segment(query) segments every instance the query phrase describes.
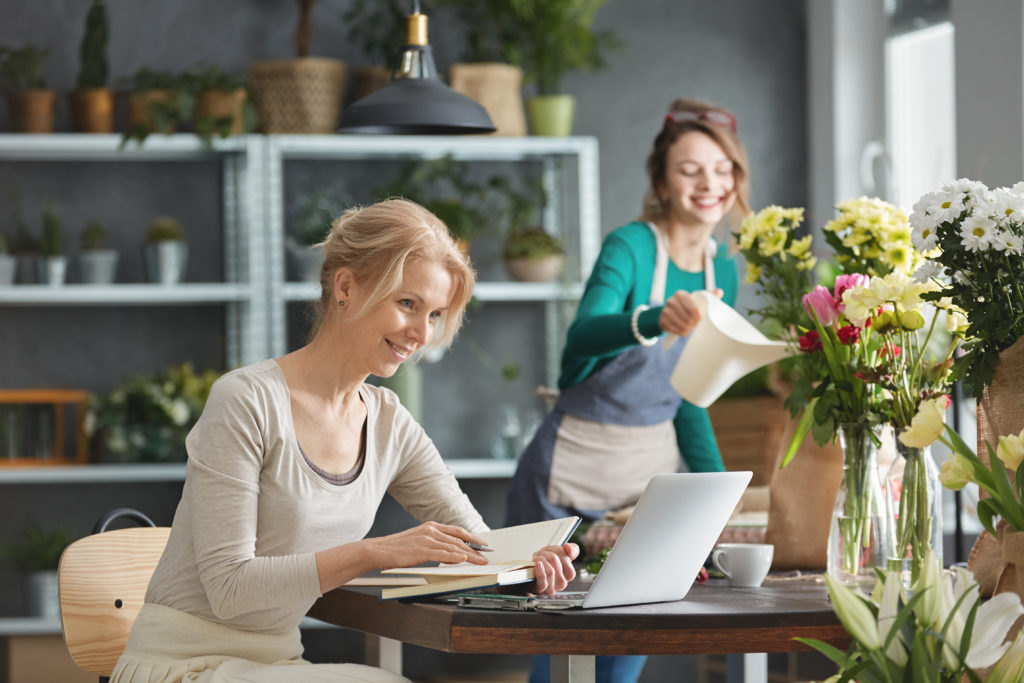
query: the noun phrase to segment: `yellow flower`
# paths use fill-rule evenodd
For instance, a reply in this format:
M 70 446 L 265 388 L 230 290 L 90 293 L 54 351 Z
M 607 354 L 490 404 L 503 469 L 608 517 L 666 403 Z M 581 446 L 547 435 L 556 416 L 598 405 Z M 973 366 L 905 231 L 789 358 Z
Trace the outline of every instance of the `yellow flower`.
M 775 228 L 769 233 L 762 235 L 759 241 L 758 251 L 760 255 L 767 258 L 780 253 L 783 249 L 788 235 L 784 228 Z
M 799 270 L 811 271 L 814 268 L 817 262 L 817 258 L 812 256 L 801 260 L 796 263 L 796 268 Z
M 899 441 L 910 448 L 925 448 L 934 442 L 944 430 L 944 422 L 946 403 L 946 398 L 942 396 L 931 400 L 922 401 L 915 416 L 911 419 L 911 423 L 898 437 Z
M 745 283 L 750 284 L 756 283 L 760 279 L 762 271 L 761 267 L 748 261 L 746 264 Z
M 941 465 L 939 479 L 944 487 L 953 490 L 959 490 L 972 481 L 972 468 L 962 455 L 954 451 L 948 460 L 944 461 Z
M 1024 441 L 1022 441 L 1023 431 L 1022 436 L 1016 435 L 1000 436 L 998 440 L 998 445 L 996 449 L 996 455 L 1008 469 L 1015 472 L 1024 460 Z
M 805 258 L 808 253 L 813 237 L 812 235 L 808 235 L 803 238 L 794 240 L 788 250 L 787 250 L 789 254 L 799 259 Z

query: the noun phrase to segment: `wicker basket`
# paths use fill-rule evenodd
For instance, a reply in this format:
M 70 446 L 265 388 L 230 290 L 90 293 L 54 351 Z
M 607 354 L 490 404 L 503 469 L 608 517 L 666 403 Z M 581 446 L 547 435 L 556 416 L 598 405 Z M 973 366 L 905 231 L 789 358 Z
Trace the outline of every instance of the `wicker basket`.
M 253 63 L 250 67 L 250 82 L 263 133 L 325 134 L 334 132 L 340 118 L 345 85 L 346 65 L 342 60 L 306 57 L 298 59 Z

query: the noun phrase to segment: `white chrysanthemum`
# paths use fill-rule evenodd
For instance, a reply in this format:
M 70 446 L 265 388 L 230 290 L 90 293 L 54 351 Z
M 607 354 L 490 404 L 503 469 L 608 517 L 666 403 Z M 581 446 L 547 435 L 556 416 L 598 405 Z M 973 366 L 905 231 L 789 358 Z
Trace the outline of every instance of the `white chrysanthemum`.
M 1007 230 L 998 230 L 993 238 L 992 245 L 996 249 L 1002 252 L 1013 255 L 1020 255 L 1024 249 L 1024 238 Z
M 971 280 L 968 273 L 960 271 L 955 271 L 952 276 L 954 282 L 962 286 L 966 286 L 970 284 Z
M 993 196 L 993 210 L 1000 223 L 1007 221 L 1019 224 L 1024 222 L 1024 196 L 1007 188 L 998 188 L 992 192 Z
M 913 280 L 917 282 L 926 282 L 934 278 L 938 278 L 943 274 L 945 269 L 940 263 L 928 260 L 924 260 L 921 264 L 915 271 L 913 275 Z
M 971 194 L 973 195 L 984 194 L 989 191 L 987 186 L 983 182 L 962 178 L 945 184 L 940 187 L 942 191 L 955 194 Z
M 976 252 L 989 250 L 996 230 L 995 222 L 989 217 L 984 215 L 974 214 L 963 222 L 960 228 L 961 244 L 970 251 Z
M 933 216 L 923 213 L 913 213 L 910 218 L 910 223 L 912 228 L 911 239 L 916 249 L 922 253 L 928 253 L 936 249 L 938 244 L 937 223 Z

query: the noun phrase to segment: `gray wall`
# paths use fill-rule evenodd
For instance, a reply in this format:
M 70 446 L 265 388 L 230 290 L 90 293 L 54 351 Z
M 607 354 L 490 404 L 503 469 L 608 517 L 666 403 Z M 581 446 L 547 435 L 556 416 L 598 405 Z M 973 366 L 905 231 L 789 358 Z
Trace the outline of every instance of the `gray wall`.
M 602 227 L 606 234 L 638 213 L 645 182 L 642 164 L 670 100 L 684 96 L 701 97 L 734 111 L 751 160 L 752 207 L 807 204 L 807 169 L 804 0 L 613 0 L 598 12 L 597 26 L 616 30 L 624 45 L 605 72 L 571 74 L 563 85 L 578 98 L 575 134 L 598 137 L 600 147 Z M 165 310 L 111 309 L 0 309 L 0 387 L 61 385 L 104 390 L 131 372 L 148 371 L 189 359 L 202 367 L 223 364 L 223 317 L 218 306 Z M 216 279 L 220 268 L 220 192 L 216 167 L 205 164 L 84 168 L 80 165 L 0 163 L 0 230 L 5 229 L 10 210 L 7 184 L 16 177 L 22 190 L 26 218 L 37 231 L 39 202 L 46 196 L 59 201 L 67 228 L 75 234 L 91 217 L 111 223 L 116 247 L 135 251 L 144 223 L 155 213 L 177 212 L 185 223 L 197 260 L 195 273 Z M 254 60 L 290 57 L 297 4 L 282 0 L 179 0 L 109 0 L 112 36 L 109 54 L 115 81 L 143 65 L 177 71 L 198 61 L 241 70 Z M 523 408 L 538 406 L 531 394 L 541 370 L 540 316 L 524 305 L 498 309 L 491 305 L 471 320 L 473 335 L 498 358 L 523 362 L 527 375 L 509 388 L 464 350 L 456 349 L 453 361 L 425 368 L 428 386 L 443 387 L 429 403 L 425 424 L 443 452 L 473 456 L 486 446 L 497 419 L 487 407 L 509 399 Z M 65 524 L 84 534 L 98 514 L 113 505 L 156 503 L 153 513 L 165 524 L 172 514 L 177 487 L 69 487 L 5 487 L 0 497 L 0 543 L 28 517 Z M 0 0 L 0 45 L 18 46 L 28 39 L 54 48 L 45 74 L 56 89 L 71 89 L 77 70 L 77 49 L 88 4 L 82 0 Z M 364 61 L 347 38 L 341 16 L 349 3 L 344 0 L 323 0 L 317 4 L 311 53 L 359 64 Z M 430 32 L 440 70 L 445 71 L 458 54 L 457 38 L 436 13 Z M 466 482 L 471 496 L 486 503 L 488 522 L 501 524 L 503 483 Z M 406 519 L 391 510 L 381 521 L 382 529 L 402 525 Z M 0 595 L 0 607 L 9 613 L 19 611 L 17 597 Z M 58 130 L 69 131 L 66 106 L 59 106 Z M 126 265 L 121 280 L 140 280 L 137 266 Z M 0 130 L 9 130 L 6 112 L 0 112 Z M 743 292 L 740 306 L 752 301 L 752 292 Z M 465 424 L 484 425 L 470 434 L 463 429 Z

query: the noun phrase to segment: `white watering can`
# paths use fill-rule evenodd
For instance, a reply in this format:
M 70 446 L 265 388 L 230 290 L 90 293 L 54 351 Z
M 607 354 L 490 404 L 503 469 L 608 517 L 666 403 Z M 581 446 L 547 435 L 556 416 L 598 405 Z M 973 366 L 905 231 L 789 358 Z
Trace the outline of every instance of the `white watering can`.
M 739 378 L 763 366 L 779 360 L 789 355 L 787 342 L 769 340 L 734 309 L 707 291 L 700 290 L 693 293 L 702 316 L 700 321 L 687 338 L 686 344 L 670 378 L 671 385 L 684 399 L 697 406 L 708 407 Z M 667 335 L 663 343 L 667 349 L 678 338 L 674 335 Z

